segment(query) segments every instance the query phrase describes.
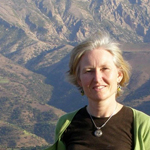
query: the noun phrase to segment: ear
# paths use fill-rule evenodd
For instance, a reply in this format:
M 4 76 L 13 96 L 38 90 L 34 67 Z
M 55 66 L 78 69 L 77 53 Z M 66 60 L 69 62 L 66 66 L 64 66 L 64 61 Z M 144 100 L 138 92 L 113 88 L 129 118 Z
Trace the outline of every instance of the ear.
M 82 87 L 82 84 L 80 79 L 78 79 L 77 82 L 80 87 Z
M 118 71 L 117 83 L 120 83 L 123 78 L 123 74 L 121 70 L 118 70 Z

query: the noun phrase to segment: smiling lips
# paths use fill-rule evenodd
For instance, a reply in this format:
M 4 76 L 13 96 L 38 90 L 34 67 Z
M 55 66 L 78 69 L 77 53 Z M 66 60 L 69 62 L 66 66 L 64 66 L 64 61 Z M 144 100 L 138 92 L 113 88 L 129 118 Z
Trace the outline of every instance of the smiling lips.
M 106 87 L 107 86 L 102 85 L 100 86 L 94 86 L 93 89 L 98 90 L 100 90 Z

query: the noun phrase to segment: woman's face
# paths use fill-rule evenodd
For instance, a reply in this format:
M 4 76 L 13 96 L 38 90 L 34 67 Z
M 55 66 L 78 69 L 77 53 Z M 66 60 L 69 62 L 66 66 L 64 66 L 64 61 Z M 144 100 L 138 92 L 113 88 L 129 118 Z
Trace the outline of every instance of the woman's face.
M 79 63 L 80 70 L 80 74 L 79 75 L 80 79 L 78 81 L 79 85 L 83 88 L 85 94 L 88 98 L 89 100 L 100 101 L 108 99 L 115 99 L 117 90 L 117 83 L 119 83 L 122 79 L 123 74 L 122 74 L 116 66 L 113 61 L 113 55 L 107 51 L 103 49 L 93 49 L 95 50 L 88 51 L 83 55 Z

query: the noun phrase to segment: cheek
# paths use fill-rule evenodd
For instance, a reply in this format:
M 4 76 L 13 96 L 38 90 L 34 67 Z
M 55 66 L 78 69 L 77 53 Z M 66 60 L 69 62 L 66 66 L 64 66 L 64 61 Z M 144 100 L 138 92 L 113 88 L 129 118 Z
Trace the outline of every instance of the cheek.
M 82 87 L 85 86 L 83 87 L 88 86 L 89 86 L 90 82 L 91 82 L 91 78 L 90 77 L 86 75 L 82 75 L 81 77 L 80 75 L 80 82 Z
M 109 78 L 112 80 L 114 80 L 114 82 L 117 81 L 118 75 L 115 73 L 111 73 L 113 74 L 110 74 Z
M 110 72 L 112 73 L 105 74 L 105 79 L 110 82 L 117 83 L 118 78 L 118 74 L 115 72 Z

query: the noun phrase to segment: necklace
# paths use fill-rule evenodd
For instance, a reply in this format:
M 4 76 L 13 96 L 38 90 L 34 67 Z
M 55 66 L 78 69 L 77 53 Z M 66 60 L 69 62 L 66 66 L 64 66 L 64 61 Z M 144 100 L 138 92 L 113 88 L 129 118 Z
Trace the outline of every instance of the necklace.
M 113 112 L 110 116 L 106 121 L 106 122 L 99 127 L 97 127 L 90 113 L 88 112 L 89 115 L 96 129 L 94 132 L 94 134 L 97 138 L 98 137 L 102 136 L 103 133 L 101 129 L 105 126 L 115 113 L 115 112 L 117 108 L 117 103 L 116 106 Z

